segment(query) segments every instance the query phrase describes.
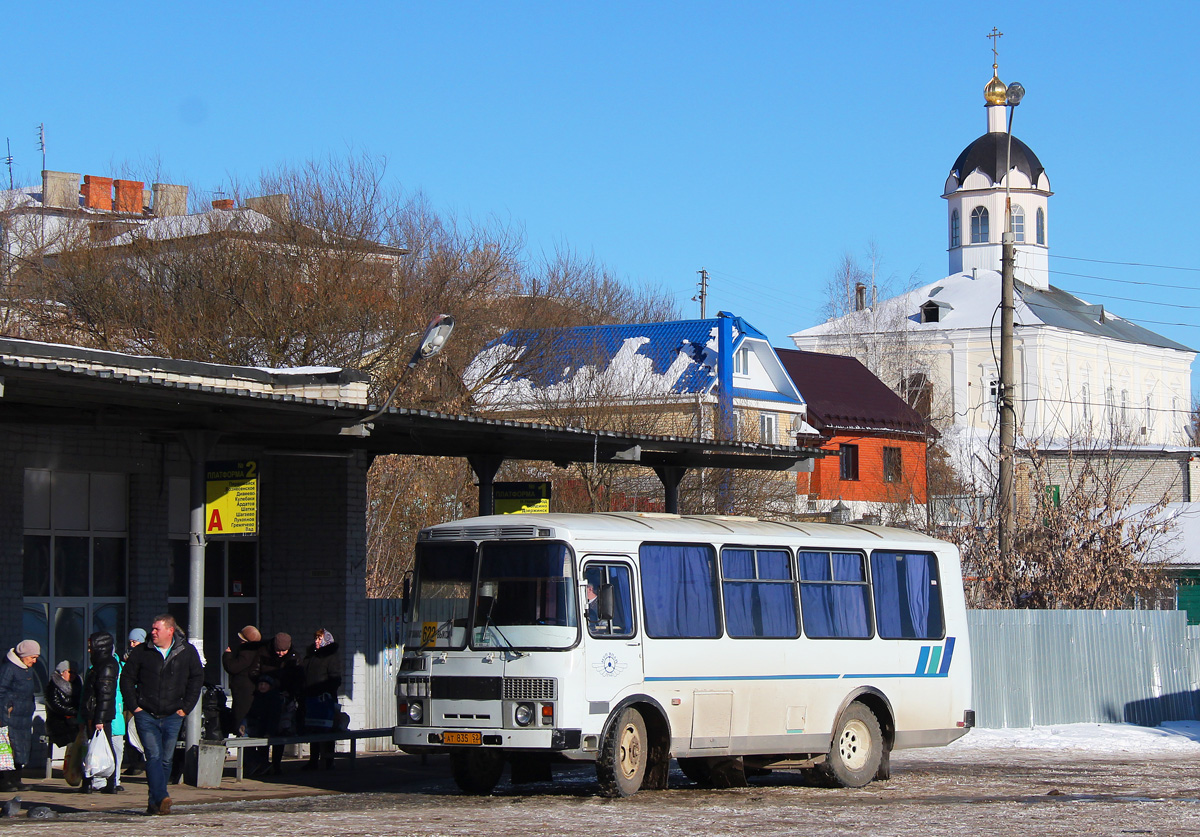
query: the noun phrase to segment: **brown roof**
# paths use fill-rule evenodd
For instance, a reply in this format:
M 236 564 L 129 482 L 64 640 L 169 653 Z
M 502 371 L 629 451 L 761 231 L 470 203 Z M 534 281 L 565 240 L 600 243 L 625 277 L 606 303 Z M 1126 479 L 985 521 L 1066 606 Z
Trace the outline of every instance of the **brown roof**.
M 777 355 L 808 405 L 808 421 L 822 432 L 843 431 L 869 431 L 923 435 L 935 433 L 922 416 L 856 359 L 852 357 L 797 350 L 775 349 Z

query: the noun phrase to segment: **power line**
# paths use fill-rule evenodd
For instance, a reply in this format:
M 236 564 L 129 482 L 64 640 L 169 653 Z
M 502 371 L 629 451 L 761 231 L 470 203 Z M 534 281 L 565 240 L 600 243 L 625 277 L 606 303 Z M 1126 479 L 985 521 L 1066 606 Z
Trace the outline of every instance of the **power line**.
M 1097 298 L 1124 301 L 1148 305 L 1154 305 L 1174 308 L 1191 309 L 1200 309 L 1200 305 L 1189 305 L 1173 302 L 1157 302 L 1148 300 L 1093 293 L 1085 294 L 1090 298 Z M 1067 291 L 1077 296 L 1080 295 L 1073 291 Z
M 1118 261 L 1068 256 L 1055 253 L 1052 258 L 1058 258 L 1076 261 L 1127 266 L 1145 267 L 1157 269 L 1174 270 L 1193 272 L 1200 272 L 1200 268 L 1194 267 L 1189 267 Z
M 1183 290 L 1198 290 L 1197 286 L 1184 286 L 1166 283 L 1158 283 L 1133 280 L 1119 279 L 1095 275 L 1073 273 L 1064 271 L 1052 270 L 1047 271 L 1052 274 L 1069 276 L 1079 278 L 1086 278 L 1125 284 Z

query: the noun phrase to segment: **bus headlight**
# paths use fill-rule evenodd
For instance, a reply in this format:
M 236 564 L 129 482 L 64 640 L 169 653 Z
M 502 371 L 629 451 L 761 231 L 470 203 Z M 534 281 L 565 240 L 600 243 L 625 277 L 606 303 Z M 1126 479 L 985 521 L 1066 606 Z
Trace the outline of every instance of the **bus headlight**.
M 408 711 L 408 716 L 411 722 L 416 723 L 421 723 L 423 716 L 423 708 L 421 703 L 414 701 L 409 704 Z
M 530 725 L 534 718 L 534 709 L 533 705 L 526 703 L 521 703 L 516 706 L 514 716 L 517 725 L 524 727 Z

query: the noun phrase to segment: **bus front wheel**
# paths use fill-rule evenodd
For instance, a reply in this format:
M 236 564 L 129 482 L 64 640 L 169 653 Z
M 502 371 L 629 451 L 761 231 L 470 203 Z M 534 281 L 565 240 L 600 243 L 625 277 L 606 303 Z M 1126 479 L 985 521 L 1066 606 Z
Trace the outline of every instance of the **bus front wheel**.
M 475 750 L 459 751 L 450 752 L 451 769 L 454 781 L 464 793 L 475 795 L 485 795 L 490 793 L 499 782 L 504 766 L 504 754 L 494 750 Z
M 641 787 L 645 777 L 649 752 L 649 743 L 645 722 L 640 712 L 632 707 L 626 707 L 609 727 L 596 763 L 597 775 L 603 795 L 611 797 L 625 797 L 636 793 Z
M 862 787 L 872 781 L 879 769 L 883 751 L 882 734 L 878 720 L 872 711 L 861 702 L 854 702 L 847 707 L 839 718 L 835 728 L 830 752 L 822 767 L 824 773 L 835 784 L 844 787 Z

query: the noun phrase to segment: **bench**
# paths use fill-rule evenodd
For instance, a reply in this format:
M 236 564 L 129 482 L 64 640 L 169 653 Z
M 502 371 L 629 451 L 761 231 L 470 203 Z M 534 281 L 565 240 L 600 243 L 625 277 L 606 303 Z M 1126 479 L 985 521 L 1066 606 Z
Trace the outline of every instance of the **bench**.
M 322 733 L 307 733 L 292 735 L 277 735 L 262 737 L 233 737 L 222 739 L 200 741 L 197 766 L 197 787 L 219 788 L 228 749 L 236 750 L 236 781 L 242 781 L 244 773 L 244 756 L 246 747 L 285 746 L 296 744 L 310 744 L 323 742 L 350 741 L 349 753 L 334 753 L 335 756 L 349 755 L 353 766 L 357 753 L 357 740 L 371 738 L 392 738 L 393 727 L 360 730 L 340 730 Z

